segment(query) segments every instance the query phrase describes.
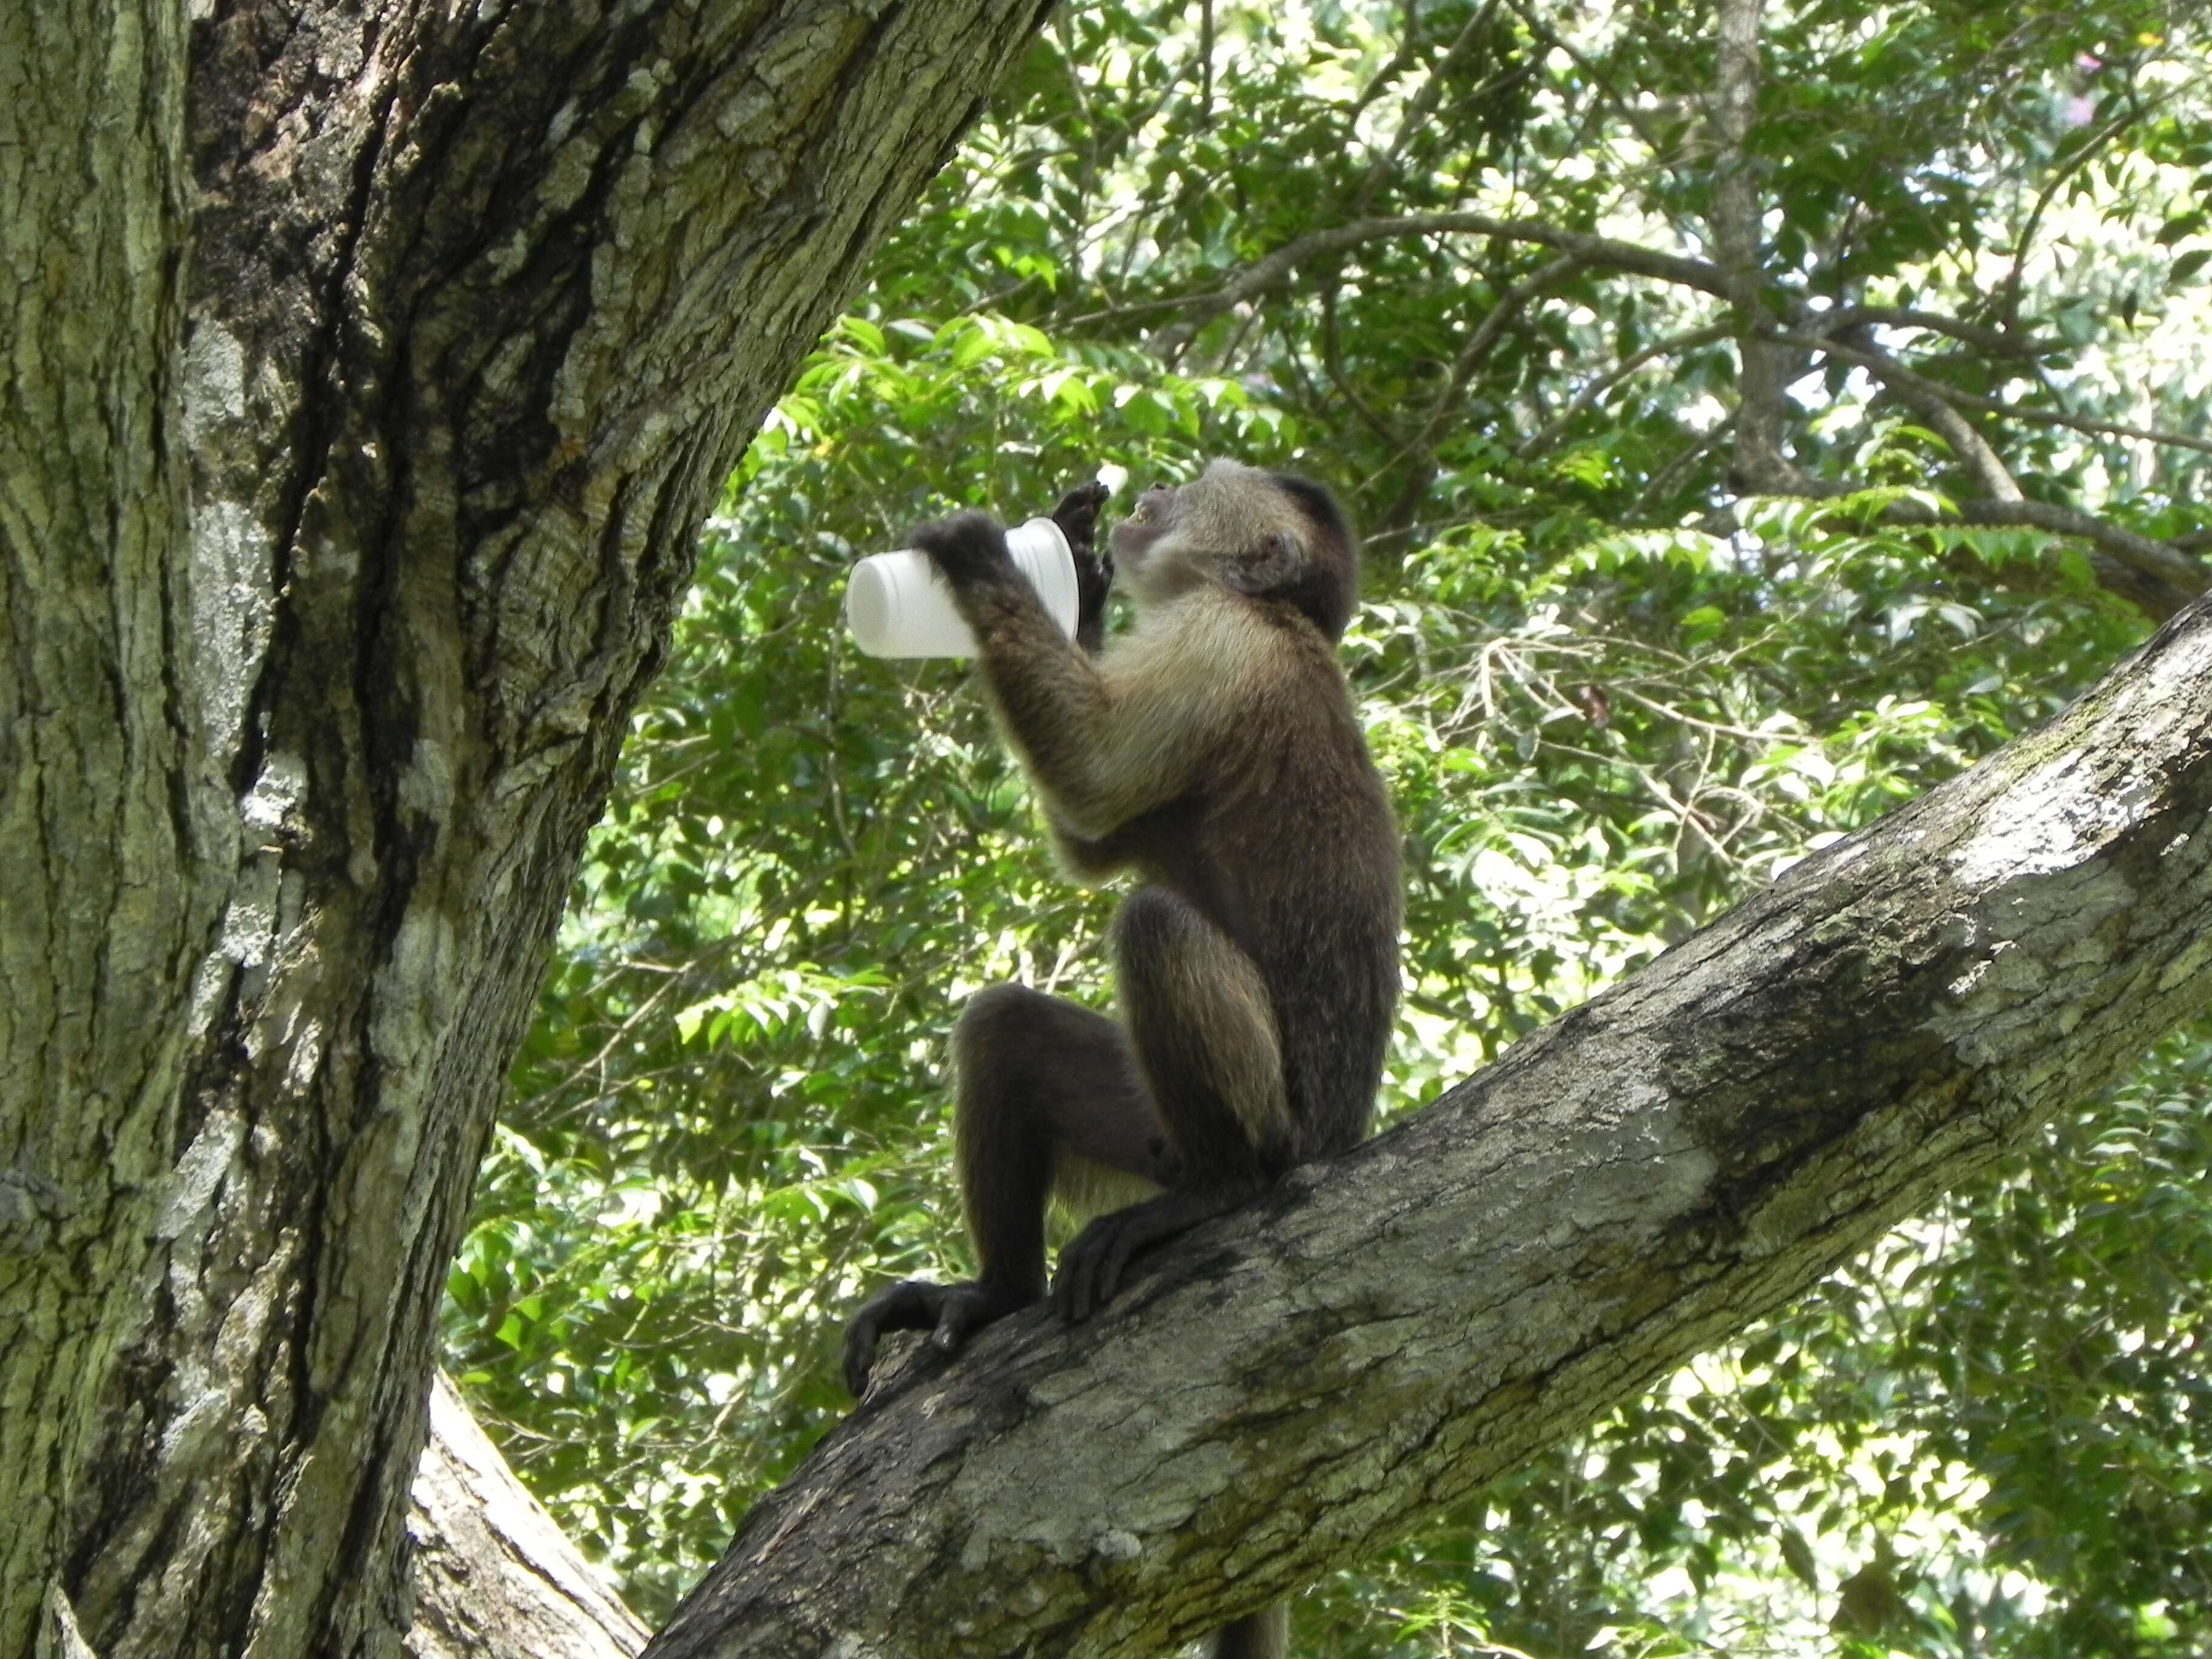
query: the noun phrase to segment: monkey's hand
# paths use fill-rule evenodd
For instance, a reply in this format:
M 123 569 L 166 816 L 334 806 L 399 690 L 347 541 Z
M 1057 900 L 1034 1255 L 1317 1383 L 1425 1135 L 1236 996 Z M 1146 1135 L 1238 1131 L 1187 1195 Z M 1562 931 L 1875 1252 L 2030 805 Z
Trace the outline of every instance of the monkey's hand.
M 1066 537 L 1071 547 L 1079 553 L 1090 551 L 1094 548 L 1096 526 L 1101 508 L 1111 495 L 1110 487 L 1096 478 L 1066 493 L 1050 515 Z
M 980 1281 L 944 1285 L 909 1279 L 890 1286 L 866 1302 L 848 1324 L 843 1344 L 842 1367 L 846 1386 L 856 1400 L 866 1395 L 877 1345 L 883 1333 L 902 1329 L 931 1329 L 930 1346 L 942 1357 L 957 1353 L 975 1332 L 1039 1298 L 1034 1291 Z
M 997 581 L 1023 582 L 1012 561 L 1001 527 L 987 514 L 971 509 L 923 526 L 912 533 L 909 544 L 927 554 L 936 568 L 956 589 Z
M 1101 509 L 1111 493 L 1109 486 L 1096 479 L 1066 493 L 1050 516 L 1066 538 L 1072 552 L 1078 583 L 1079 607 L 1076 641 L 1094 654 L 1103 644 L 1104 605 L 1115 572 L 1110 553 L 1097 548 L 1096 529 Z
M 1110 1300 L 1116 1291 L 1131 1259 L 1138 1253 L 1232 1208 L 1249 1194 L 1237 1190 L 1209 1192 L 1173 1190 L 1093 1220 L 1060 1253 L 1051 1292 L 1055 1310 L 1062 1319 L 1079 1322 Z

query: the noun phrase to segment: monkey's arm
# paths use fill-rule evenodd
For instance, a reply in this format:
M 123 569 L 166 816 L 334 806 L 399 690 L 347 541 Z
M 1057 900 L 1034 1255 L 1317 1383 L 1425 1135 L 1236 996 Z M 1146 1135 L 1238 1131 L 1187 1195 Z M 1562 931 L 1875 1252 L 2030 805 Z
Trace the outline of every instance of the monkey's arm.
M 1243 653 L 1234 628 L 1207 628 L 1199 605 L 1179 607 L 1190 614 L 1146 629 L 1146 639 L 1121 643 L 1100 664 L 1063 635 L 1007 555 L 1003 532 L 988 516 L 969 511 L 915 532 L 912 544 L 929 555 L 953 587 L 957 605 L 979 641 L 985 677 L 1002 724 L 1063 833 L 1080 842 L 1102 842 L 1128 820 L 1175 799 L 1187 789 L 1224 722 L 1235 716 L 1220 688 L 1238 683 L 1234 658 Z

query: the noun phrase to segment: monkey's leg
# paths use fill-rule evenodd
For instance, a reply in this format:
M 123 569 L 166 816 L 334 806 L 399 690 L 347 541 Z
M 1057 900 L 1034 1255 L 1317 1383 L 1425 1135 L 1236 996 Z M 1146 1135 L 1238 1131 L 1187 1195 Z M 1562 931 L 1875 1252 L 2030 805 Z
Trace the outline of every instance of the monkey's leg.
M 856 1397 L 864 1393 L 877 1342 L 886 1330 L 930 1329 L 932 1345 L 945 1354 L 957 1352 L 977 1329 L 1042 1297 L 1045 1288 L 1045 1210 L 1055 1188 L 1072 1200 L 1121 1176 L 1156 1184 L 1168 1170 L 1168 1136 L 1143 1086 L 1128 1042 L 1118 1025 L 1094 1012 L 1017 985 L 989 988 L 970 1000 L 956 1028 L 953 1048 L 956 1078 L 955 1141 L 965 1218 L 981 1269 L 977 1280 L 950 1285 L 905 1280 L 867 1301 L 848 1324 L 844 1348 L 845 1381 Z
M 1255 966 L 1229 937 L 1176 895 L 1150 886 L 1133 894 L 1116 918 L 1115 941 L 1121 996 L 1138 1063 L 1179 1162 L 1175 1187 L 1159 1196 L 1098 1218 L 1062 1252 L 1054 1286 L 1054 1304 L 1062 1316 L 1079 1321 L 1111 1297 L 1132 1255 L 1242 1202 L 1294 1164 L 1299 1150 L 1284 1082 L 1279 1046 L 1265 986 Z

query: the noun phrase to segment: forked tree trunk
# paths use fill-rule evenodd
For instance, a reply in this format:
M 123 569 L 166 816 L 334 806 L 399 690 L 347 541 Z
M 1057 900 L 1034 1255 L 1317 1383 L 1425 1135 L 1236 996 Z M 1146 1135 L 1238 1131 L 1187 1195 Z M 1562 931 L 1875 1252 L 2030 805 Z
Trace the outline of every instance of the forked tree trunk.
M 2116 1073 L 2212 996 L 2212 601 L 2201 601 L 2060 720 L 1790 875 L 1382 1137 L 1161 1253 L 1101 1317 L 1069 1329 L 1037 1310 L 990 1329 L 951 1367 L 915 1355 L 748 1521 L 727 1554 L 647 1650 L 647 1659 L 1154 1656 L 1364 1555 L 1814 1283 L 1820 1273 Z
M 493 1107 L 632 701 L 659 661 L 702 514 L 769 404 L 1039 15 L 1039 0 L 216 0 L 191 9 L 146 0 L 45 0 L 0 14 L 0 1659 L 90 1649 L 106 1659 L 393 1654 L 407 1626 L 403 1518 L 422 1443 L 433 1320 Z

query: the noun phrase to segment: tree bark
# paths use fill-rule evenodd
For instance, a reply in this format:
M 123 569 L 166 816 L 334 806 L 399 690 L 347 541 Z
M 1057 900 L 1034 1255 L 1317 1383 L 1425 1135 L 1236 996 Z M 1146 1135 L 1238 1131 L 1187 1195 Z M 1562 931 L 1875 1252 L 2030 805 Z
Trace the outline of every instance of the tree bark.
M 1037 1310 L 993 1328 L 950 1367 L 914 1355 L 749 1519 L 726 1555 L 647 1650 L 648 1656 L 1156 1655 L 1368 1553 L 1812 1284 L 1837 1261 L 2095 1088 L 2212 997 L 2212 602 L 2200 601 L 2057 721 L 1785 878 L 1389 1133 L 1163 1252 L 1102 1317 L 1067 1328 Z
M 441 1372 L 433 1378 L 429 1439 L 414 1484 L 409 1527 L 414 1557 L 414 1623 L 405 1643 L 409 1659 L 632 1659 L 645 1645 L 648 1632 L 597 1577 L 540 1504 L 526 1491 L 468 1412 L 449 1380 Z
M 1802 476 L 1784 453 L 1789 384 L 1802 368 L 1802 353 L 1763 336 L 1775 320 L 1762 302 L 1764 197 L 1748 142 L 1755 123 L 1761 75 L 1761 0 L 1719 0 L 1717 10 L 1715 80 L 1708 112 L 1714 158 L 1710 228 L 1714 262 L 1730 275 L 1747 299 L 1738 301 L 1738 405 L 1735 419 L 1731 483 L 1743 493 L 1780 492 Z
M 0 816 L 10 851 L 0 903 L 0 1657 L 89 1650 L 108 1658 L 395 1655 L 408 1626 L 404 1516 L 421 1449 L 434 1316 L 495 1103 L 634 698 L 659 662 L 701 520 L 749 434 L 1039 15 L 1039 0 L 651 0 L 628 6 L 228 0 L 182 7 L 70 0 L 0 18 L 0 254 L 8 275 L 0 376 Z

